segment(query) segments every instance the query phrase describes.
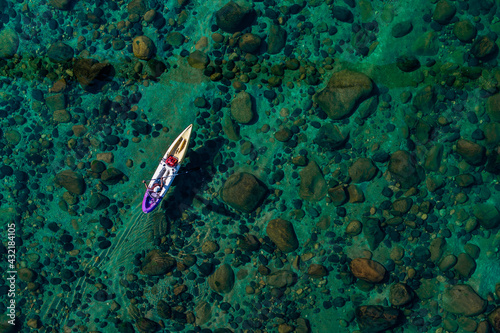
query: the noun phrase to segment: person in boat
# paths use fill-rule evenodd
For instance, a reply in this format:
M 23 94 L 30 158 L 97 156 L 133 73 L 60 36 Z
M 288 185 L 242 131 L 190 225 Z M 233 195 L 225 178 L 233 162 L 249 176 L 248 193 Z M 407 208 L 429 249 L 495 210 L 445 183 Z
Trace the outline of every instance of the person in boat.
M 164 182 L 165 178 L 163 176 L 161 179 L 160 177 L 160 182 L 156 181 L 151 187 L 148 187 L 145 180 L 142 181 L 148 191 L 152 194 L 155 193 L 153 194 L 159 195 L 164 186 Z

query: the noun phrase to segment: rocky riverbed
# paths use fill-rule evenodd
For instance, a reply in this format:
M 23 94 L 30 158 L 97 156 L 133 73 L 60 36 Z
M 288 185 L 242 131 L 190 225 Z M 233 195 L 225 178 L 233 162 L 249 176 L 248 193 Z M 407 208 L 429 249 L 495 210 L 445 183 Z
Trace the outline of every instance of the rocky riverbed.
M 0 300 L 0 332 L 385 332 L 500 332 L 500 73 L 498 69 L 498 3 L 492 0 L 472 1 L 435 0 L 418 2 L 351 0 L 230 1 L 158 0 L 50 0 L 43 2 L 0 0 L 0 214 L 2 223 Z M 144 185 L 173 139 L 191 122 L 194 126 L 186 161 L 161 207 L 146 215 L 141 210 Z M 12 288 L 7 271 L 15 271 L 16 282 Z M 16 234 L 8 243 L 12 224 Z

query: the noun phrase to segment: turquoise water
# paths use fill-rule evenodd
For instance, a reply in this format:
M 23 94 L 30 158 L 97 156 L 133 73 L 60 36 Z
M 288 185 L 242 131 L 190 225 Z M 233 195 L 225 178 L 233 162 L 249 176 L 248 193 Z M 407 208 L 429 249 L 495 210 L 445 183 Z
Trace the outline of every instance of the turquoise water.
M 477 332 L 500 331 L 500 232 L 500 126 L 497 1 L 294 1 L 80 1 L 51 0 L 46 3 L 0 0 L 0 209 L 2 228 L 0 299 L 1 332 L 385 332 Z M 140 210 L 145 189 L 142 181 L 151 177 L 168 146 L 190 123 L 194 125 L 186 158 L 162 205 L 149 215 Z

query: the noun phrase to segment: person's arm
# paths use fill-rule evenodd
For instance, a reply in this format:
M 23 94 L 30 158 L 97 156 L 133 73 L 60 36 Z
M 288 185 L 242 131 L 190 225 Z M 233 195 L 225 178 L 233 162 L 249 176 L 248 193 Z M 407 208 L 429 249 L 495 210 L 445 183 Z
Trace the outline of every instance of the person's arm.
M 142 181 L 142 182 L 145 186 L 147 190 L 148 188 L 148 187 L 145 180 Z

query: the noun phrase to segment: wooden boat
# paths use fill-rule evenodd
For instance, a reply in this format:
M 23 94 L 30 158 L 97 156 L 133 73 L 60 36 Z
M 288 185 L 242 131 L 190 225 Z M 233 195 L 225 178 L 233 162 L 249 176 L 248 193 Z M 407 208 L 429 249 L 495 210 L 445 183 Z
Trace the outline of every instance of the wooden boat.
M 146 192 L 143 199 L 142 207 L 143 213 L 149 213 L 155 209 L 161 202 L 161 201 L 168 191 L 173 181 L 179 170 L 188 149 L 192 128 L 192 123 L 177 137 L 168 149 L 159 164 L 152 178 L 148 183 Z

